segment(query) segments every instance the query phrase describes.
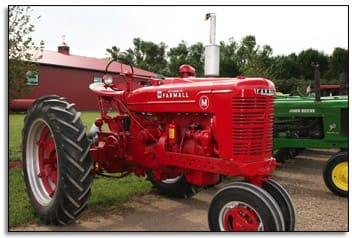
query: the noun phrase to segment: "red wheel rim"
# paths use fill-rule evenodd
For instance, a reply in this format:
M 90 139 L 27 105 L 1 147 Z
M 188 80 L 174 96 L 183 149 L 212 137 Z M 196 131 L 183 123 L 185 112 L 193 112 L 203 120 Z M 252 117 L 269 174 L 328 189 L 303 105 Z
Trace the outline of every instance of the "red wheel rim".
M 220 230 L 225 231 L 259 231 L 263 230 L 263 224 L 258 212 L 254 209 L 248 204 L 244 202 L 240 201 L 232 201 L 224 205 L 220 211 L 219 218 Z
M 236 207 L 237 208 L 233 208 L 226 212 L 224 219 L 224 227 L 226 231 L 258 231 L 259 225 L 258 220 L 254 212 L 250 211 L 248 208 L 244 208 Z
M 40 137 L 38 142 L 37 140 L 38 149 L 39 171 L 38 176 L 42 182 L 45 189 L 51 198 L 54 195 L 56 187 L 57 181 L 57 159 L 55 142 L 50 130 L 46 125 L 42 130 Z

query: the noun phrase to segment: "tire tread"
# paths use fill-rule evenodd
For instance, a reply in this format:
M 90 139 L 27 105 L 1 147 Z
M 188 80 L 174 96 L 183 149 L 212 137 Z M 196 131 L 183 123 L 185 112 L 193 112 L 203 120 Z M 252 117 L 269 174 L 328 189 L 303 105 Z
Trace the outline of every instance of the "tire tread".
M 89 153 L 90 145 L 86 135 L 86 128 L 80 119 L 80 113 L 75 110 L 74 105 L 67 102 L 66 98 L 60 97 L 56 95 L 50 95 L 36 100 L 29 109 L 24 120 L 25 126 L 22 132 L 23 136 L 23 148 L 25 148 L 26 138 L 31 135 L 26 135 L 33 121 L 40 118 L 48 124 L 52 132 L 55 142 L 58 160 L 58 181 L 56 187 L 55 193 L 50 204 L 46 206 L 42 206 L 36 201 L 25 173 L 27 169 L 23 168 L 26 186 L 31 202 L 41 221 L 46 224 L 63 225 L 74 222 L 86 208 L 91 192 L 91 187 L 93 180 L 93 172 L 92 174 L 93 162 Z M 23 151 L 22 161 L 25 166 L 25 154 Z

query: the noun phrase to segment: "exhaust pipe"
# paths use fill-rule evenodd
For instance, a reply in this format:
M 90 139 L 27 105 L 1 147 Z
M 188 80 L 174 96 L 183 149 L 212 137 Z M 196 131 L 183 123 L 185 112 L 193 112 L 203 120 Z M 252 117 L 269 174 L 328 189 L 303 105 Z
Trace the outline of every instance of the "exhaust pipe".
M 313 66 L 315 70 L 314 71 L 315 87 L 315 100 L 316 102 L 320 102 L 321 100 L 320 96 L 321 97 L 320 80 L 320 75 L 319 64 L 316 64 L 312 63 L 312 67 Z
M 204 74 L 206 77 L 210 77 L 219 76 L 220 51 L 220 46 L 216 44 L 216 14 L 214 13 L 207 13 L 206 16 L 205 20 L 210 20 L 210 30 L 209 45 L 205 45 L 205 57 L 204 70 Z

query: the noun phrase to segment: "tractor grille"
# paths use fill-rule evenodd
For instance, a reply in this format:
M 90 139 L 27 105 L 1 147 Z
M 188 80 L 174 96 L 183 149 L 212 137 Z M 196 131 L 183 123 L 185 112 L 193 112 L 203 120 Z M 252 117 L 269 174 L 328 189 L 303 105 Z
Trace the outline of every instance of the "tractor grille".
M 253 97 L 249 98 L 233 97 L 232 100 L 232 148 L 233 156 L 245 159 L 244 156 L 261 156 L 270 157 L 272 153 L 273 116 L 274 106 L 272 97 Z

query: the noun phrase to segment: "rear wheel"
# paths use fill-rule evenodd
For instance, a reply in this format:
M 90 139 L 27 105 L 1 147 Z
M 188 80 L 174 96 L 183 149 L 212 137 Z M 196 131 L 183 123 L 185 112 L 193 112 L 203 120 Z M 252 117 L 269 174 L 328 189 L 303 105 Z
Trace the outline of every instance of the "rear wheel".
M 148 178 L 151 182 L 158 190 L 161 195 L 169 197 L 187 198 L 191 197 L 196 194 L 200 191 L 200 188 L 187 182 L 185 176 L 181 175 L 177 176 L 178 177 L 157 181 L 155 180 L 152 172 L 147 172 Z
M 92 167 L 92 160 L 89 153 L 89 145 L 86 135 L 86 129 L 79 117 L 80 114 L 74 109 L 73 104 L 69 104 L 66 99 L 55 96 L 48 96 L 39 99 L 33 103 L 27 114 L 23 131 L 22 154 L 23 171 L 26 188 L 32 205 L 42 221 L 46 224 L 68 224 L 79 218 L 81 214 L 86 207 L 90 194 L 90 188 L 93 180 Z
M 285 231 L 294 231 L 295 227 L 295 209 L 291 198 L 287 191 L 277 182 L 274 180 L 269 180 L 265 182 L 264 181 L 262 188 L 270 194 L 276 201 L 281 209 L 285 223 Z
M 347 151 L 343 151 L 334 155 L 328 160 L 326 165 L 323 171 L 323 175 L 324 181 L 326 185 L 329 189 L 331 191 L 335 194 L 340 196 L 347 197 L 348 195 L 348 153 Z
M 241 182 L 236 182 L 228 185 L 217 192 L 211 202 L 208 213 L 208 220 L 210 231 L 284 231 L 284 220 L 280 208 L 274 199 L 263 189 L 249 183 Z

